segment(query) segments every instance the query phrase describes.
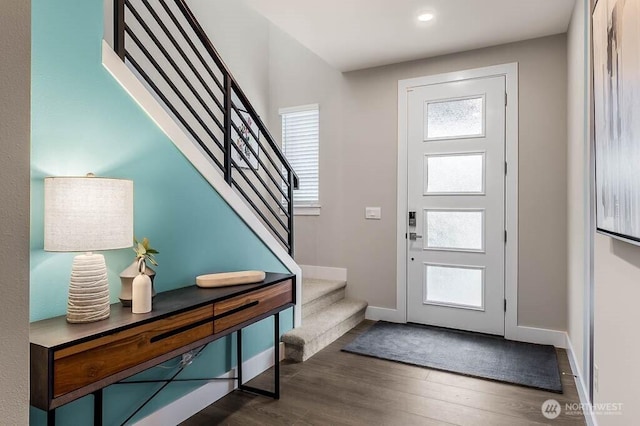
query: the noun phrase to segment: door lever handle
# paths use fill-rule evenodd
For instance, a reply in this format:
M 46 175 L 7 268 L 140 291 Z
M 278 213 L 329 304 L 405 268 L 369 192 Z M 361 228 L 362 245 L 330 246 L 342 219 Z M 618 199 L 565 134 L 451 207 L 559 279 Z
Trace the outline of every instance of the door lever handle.
M 422 239 L 422 235 L 418 235 L 418 234 L 414 232 L 410 232 L 412 233 L 409 233 L 409 239 L 412 241 L 414 241 L 418 239 Z

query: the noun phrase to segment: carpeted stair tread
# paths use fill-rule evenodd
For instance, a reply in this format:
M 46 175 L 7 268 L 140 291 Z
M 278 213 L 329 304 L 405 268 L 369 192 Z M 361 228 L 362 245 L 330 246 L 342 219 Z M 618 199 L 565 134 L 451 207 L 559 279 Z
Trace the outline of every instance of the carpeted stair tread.
M 321 298 L 326 295 L 346 287 L 346 281 L 317 279 L 311 278 L 304 278 L 302 285 L 302 300 L 303 306 Z
M 298 346 L 302 346 L 321 336 L 329 330 L 333 329 L 342 322 L 365 310 L 368 304 L 364 301 L 345 298 L 331 305 L 324 310 L 308 317 L 304 322 L 302 326 L 294 329 L 283 335 L 281 340 L 286 344 Z
M 303 300 L 303 307 L 302 312 L 303 320 L 313 315 L 326 309 L 331 305 L 345 298 L 346 281 L 315 279 L 304 279 L 302 288 Z

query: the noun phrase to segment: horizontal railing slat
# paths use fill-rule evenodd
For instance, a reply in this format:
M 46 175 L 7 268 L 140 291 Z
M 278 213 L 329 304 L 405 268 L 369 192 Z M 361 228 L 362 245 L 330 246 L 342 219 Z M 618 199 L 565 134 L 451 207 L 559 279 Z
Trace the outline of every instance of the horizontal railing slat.
M 149 78 L 140 65 L 136 62 L 134 58 L 125 53 L 125 57 L 145 80 L 157 93 L 165 104 L 182 124 L 196 140 L 200 146 L 221 170 L 224 167 L 210 150 L 208 147 L 191 127 L 177 111 L 175 107 L 170 103 L 166 97 L 157 90 L 157 87 L 153 81 Z
M 194 118 L 195 118 L 205 131 L 220 148 L 224 150 L 224 146 L 220 143 L 216 137 L 199 115 L 187 101 L 171 80 L 162 69 L 157 62 L 145 47 L 141 43 L 137 37 L 129 27 L 125 24 L 125 32 L 131 37 L 147 59 L 155 68 L 158 73 L 159 73 L 188 110 L 192 113 Z
M 181 34 L 184 39 L 188 44 L 193 51 L 201 62 L 203 66 L 220 90 L 224 92 L 224 87 L 222 83 L 215 75 L 211 68 L 184 29 L 173 12 L 166 3 L 166 0 L 159 0 L 159 2 L 169 17 Z
M 146 33 L 163 55 L 190 90 L 217 126 L 222 130 L 224 130 L 224 126 L 210 109 L 206 103 L 199 94 L 170 55 L 167 52 L 148 26 L 143 21 L 139 14 L 133 6 L 129 6 L 129 8 L 136 18 Z M 164 29 L 166 29 L 155 12 L 151 9 L 148 10 L 154 17 L 160 26 Z M 146 0 L 141 1 L 149 8 L 150 6 Z M 166 35 L 170 38 L 172 37 L 167 33 Z M 220 107 L 223 112 L 224 108 Z

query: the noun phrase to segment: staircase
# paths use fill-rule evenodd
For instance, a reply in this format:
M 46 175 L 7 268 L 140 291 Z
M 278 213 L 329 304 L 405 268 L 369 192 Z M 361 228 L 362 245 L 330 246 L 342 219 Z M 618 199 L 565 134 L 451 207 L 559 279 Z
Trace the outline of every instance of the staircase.
M 299 187 L 299 179 L 277 142 L 224 62 L 188 6 L 186 0 L 113 0 L 113 39 L 103 41 L 103 65 L 147 113 L 199 172 L 286 268 L 297 276 L 297 287 L 301 282 L 301 269 L 294 260 L 293 191 Z M 301 322 L 300 308 L 294 311 L 294 323 L 298 326 Z M 296 306 L 300 304 L 301 288 L 296 288 Z
M 155 98 L 169 119 L 159 121 L 153 108 L 144 108 L 175 143 L 179 132 L 200 151 L 200 155 L 218 172 L 225 182 L 252 211 L 254 215 L 288 253 L 293 255 L 293 190 L 298 188 L 299 178 L 285 157 L 279 145 L 220 56 L 203 29 L 184 0 L 114 0 L 113 50 L 120 60 Z M 118 78 L 121 74 L 104 64 L 131 94 L 131 88 Z M 171 126 L 179 128 L 178 132 L 172 132 L 161 124 L 171 120 Z
M 296 362 L 301 362 L 306 360 L 354 327 L 364 319 L 367 302 L 354 299 L 345 298 L 346 280 L 332 280 L 313 278 L 304 278 L 302 285 L 302 307 L 303 325 L 292 330 L 283 335 L 281 339 L 285 344 L 285 357 Z

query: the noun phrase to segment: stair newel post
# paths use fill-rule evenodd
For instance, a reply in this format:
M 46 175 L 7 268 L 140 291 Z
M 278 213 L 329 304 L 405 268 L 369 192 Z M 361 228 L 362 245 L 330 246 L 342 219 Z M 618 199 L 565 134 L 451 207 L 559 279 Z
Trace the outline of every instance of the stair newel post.
M 113 0 L 114 4 L 114 25 L 113 44 L 114 50 L 123 62 L 125 59 L 125 0 Z
M 294 184 L 294 177 L 293 170 L 290 168 L 287 169 L 288 183 L 288 197 L 289 201 L 287 206 L 289 215 L 288 220 L 288 232 L 289 254 L 293 257 L 294 251 L 294 202 L 293 198 Z
M 233 104 L 232 95 L 233 89 L 231 76 L 225 72 L 224 79 L 224 85 L 225 89 L 224 100 L 225 109 L 224 118 L 224 146 L 225 150 L 224 163 L 225 168 L 224 173 L 225 181 L 230 185 L 232 185 L 232 160 L 231 156 L 232 152 L 232 118 Z

